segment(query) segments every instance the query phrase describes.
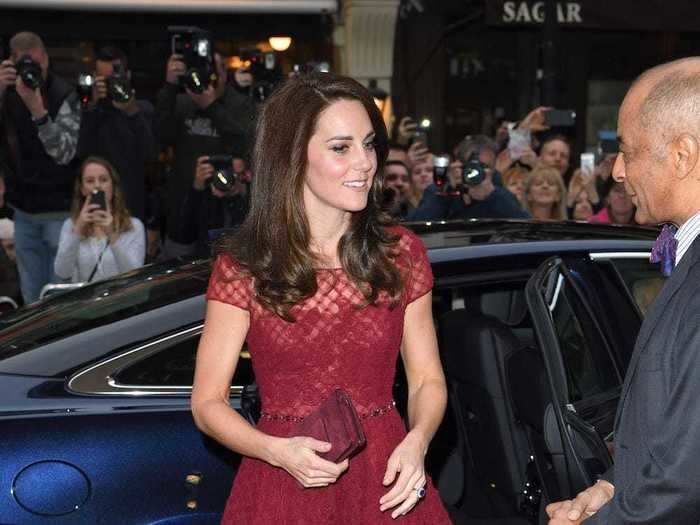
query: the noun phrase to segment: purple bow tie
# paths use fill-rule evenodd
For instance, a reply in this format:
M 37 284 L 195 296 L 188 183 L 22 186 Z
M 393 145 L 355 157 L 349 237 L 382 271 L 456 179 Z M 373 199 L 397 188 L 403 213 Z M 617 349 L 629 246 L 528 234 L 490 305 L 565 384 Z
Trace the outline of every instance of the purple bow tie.
M 650 258 L 650 262 L 655 263 L 661 263 L 661 272 L 666 277 L 670 276 L 675 264 L 677 244 L 677 240 L 674 236 L 677 230 L 676 226 L 665 224 L 653 247 Z

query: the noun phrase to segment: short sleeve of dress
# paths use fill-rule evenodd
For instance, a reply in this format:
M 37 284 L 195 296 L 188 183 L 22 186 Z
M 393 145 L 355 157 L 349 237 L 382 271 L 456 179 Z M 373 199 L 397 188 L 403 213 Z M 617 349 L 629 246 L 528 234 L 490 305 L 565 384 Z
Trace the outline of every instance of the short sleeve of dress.
M 218 255 L 214 261 L 212 266 L 212 270 L 206 295 L 206 300 L 213 300 L 233 305 L 246 310 L 250 310 L 251 297 L 252 293 L 251 287 L 252 279 L 242 273 L 237 263 L 229 255 Z
M 432 290 L 434 281 L 431 267 L 426 248 L 421 240 L 416 234 L 409 230 L 402 228 L 401 234 L 402 236 L 401 243 L 404 253 L 404 255 L 407 259 L 408 273 L 406 283 L 407 303 L 410 303 L 421 297 Z

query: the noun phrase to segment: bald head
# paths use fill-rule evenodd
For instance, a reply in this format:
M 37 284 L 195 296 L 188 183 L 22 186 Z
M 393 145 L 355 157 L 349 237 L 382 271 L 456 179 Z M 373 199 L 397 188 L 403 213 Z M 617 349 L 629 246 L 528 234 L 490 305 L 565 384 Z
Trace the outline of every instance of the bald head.
M 630 109 L 638 109 L 640 121 L 644 128 L 665 142 L 682 133 L 690 133 L 700 138 L 700 57 L 690 57 L 657 66 L 643 73 L 633 84 L 626 99 L 625 104 L 629 103 L 635 107 Z

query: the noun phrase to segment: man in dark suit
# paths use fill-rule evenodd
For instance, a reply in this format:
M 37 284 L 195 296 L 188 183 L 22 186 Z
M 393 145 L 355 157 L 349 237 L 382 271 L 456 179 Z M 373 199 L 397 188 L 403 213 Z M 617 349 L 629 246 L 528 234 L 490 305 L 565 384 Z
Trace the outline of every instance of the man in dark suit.
M 670 256 L 677 245 L 675 260 L 670 262 L 671 275 L 646 317 L 640 331 L 621 394 L 615 428 L 615 465 L 599 481 L 572 500 L 554 503 L 547 507 L 551 525 L 594 524 L 698 525 L 700 521 L 700 292 L 700 212 L 700 56 L 661 65 L 646 72 L 632 85 L 620 109 L 618 127 L 620 150 L 613 171 L 614 180 L 623 182 L 637 208 L 635 219 L 640 224 L 669 223 L 680 227 L 677 232 L 668 234 Z

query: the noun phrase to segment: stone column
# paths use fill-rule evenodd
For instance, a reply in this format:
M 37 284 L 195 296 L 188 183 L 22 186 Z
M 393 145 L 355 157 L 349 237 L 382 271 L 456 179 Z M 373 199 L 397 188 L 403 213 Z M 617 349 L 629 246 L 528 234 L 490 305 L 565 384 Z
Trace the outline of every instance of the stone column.
M 389 93 L 393 67 L 393 56 L 395 28 L 400 0 L 344 0 L 343 5 L 341 22 L 336 28 L 334 39 L 338 53 L 339 65 L 339 73 L 353 77 L 367 86 L 370 79 L 376 79 L 379 87 Z

